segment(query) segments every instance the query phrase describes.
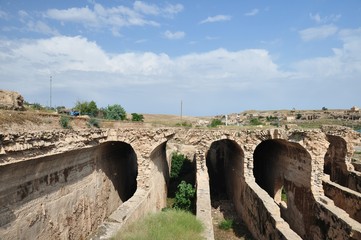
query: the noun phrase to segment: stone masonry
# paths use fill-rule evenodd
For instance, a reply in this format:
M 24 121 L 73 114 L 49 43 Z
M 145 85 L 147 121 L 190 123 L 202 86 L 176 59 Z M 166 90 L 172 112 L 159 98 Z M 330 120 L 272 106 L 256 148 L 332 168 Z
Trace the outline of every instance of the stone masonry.
M 249 130 L 161 128 L 143 128 L 60 130 L 54 131 L 5 133 L 0 136 L 0 234 L 5 239 L 33 237 L 40 239 L 77 239 L 92 236 L 93 240 L 110 238 L 120 228 L 144 216 L 147 212 L 158 211 L 165 206 L 170 164 L 168 156 L 170 149 L 175 149 L 195 160 L 197 168 L 197 216 L 205 225 L 205 239 L 213 239 L 210 202 L 211 192 L 224 191 L 233 202 L 238 213 L 256 239 L 361 239 L 361 225 L 358 212 L 351 209 L 350 204 L 360 205 L 359 174 L 350 163 L 354 144 L 360 144 L 361 135 L 346 128 L 338 129 L 325 127 L 321 130 L 274 129 L 266 130 Z M 131 177 L 136 181 L 134 190 L 124 185 Z M 285 192 L 288 200 L 281 200 L 281 189 Z M 117 166 L 117 158 L 127 164 L 123 166 Z M 134 174 L 129 174 L 122 168 L 133 169 Z M 58 213 L 58 206 L 62 206 L 61 217 Z

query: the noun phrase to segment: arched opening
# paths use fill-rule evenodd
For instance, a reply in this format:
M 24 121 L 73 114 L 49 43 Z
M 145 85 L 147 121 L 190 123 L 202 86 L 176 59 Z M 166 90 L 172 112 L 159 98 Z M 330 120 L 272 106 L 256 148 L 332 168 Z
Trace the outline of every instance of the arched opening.
M 347 145 L 346 141 L 342 138 L 338 136 L 327 135 L 327 139 L 330 144 L 325 155 L 324 160 L 324 173 L 330 175 L 330 180 L 339 184 L 347 187 L 348 175 L 347 167 L 345 162 L 347 151 Z
M 6 185 L 0 187 L 0 201 L 2 206 L 7 206 L 6 211 L 0 211 L 0 218 L 10 220 L 1 222 L 1 227 L 7 231 L 0 233 L 5 238 L 19 238 L 26 235 L 29 239 L 47 238 L 52 239 L 55 235 L 63 239 L 73 238 L 78 239 L 83 239 L 96 230 L 99 225 L 124 202 L 132 197 L 137 188 L 137 180 L 138 168 L 136 154 L 130 144 L 116 141 L 103 143 L 97 146 L 67 152 L 48 156 L 31 159 L 3 166 L 0 169 L 0 174 Z M 6 217 L 11 214 L 11 218 Z
M 291 228 L 301 236 L 309 240 L 306 236 L 315 220 L 312 214 L 315 201 L 311 191 L 311 156 L 300 144 L 280 139 L 274 139 L 261 142 L 256 148 L 254 152 L 254 164 L 253 173 L 257 184 L 266 191 L 271 198 L 273 198 L 280 208 L 281 217 L 285 219 L 289 224 Z
M 101 160 L 99 164 L 99 168 L 106 174 L 108 178 L 112 183 L 116 191 L 117 191 L 122 202 L 127 201 L 135 192 L 137 188 L 137 183 L 136 179 L 138 174 L 138 166 L 136 154 L 131 145 L 123 142 L 117 142 L 108 142 L 101 145 L 102 149 L 102 155 Z
M 237 179 L 241 177 L 243 172 L 243 167 L 244 155 L 243 151 L 240 147 L 235 141 L 226 139 L 218 141 L 212 143 L 207 153 L 206 158 L 206 165 L 207 165 L 210 182 L 211 195 L 215 197 L 219 197 L 232 198 L 235 190 L 235 186 Z
M 242 199 L 244 179 L 243 173 L 244 153 L 240 146 L 235 141 L 226 139 L 224 140 L 220 140 L 212 143 L 206 155 L 206 162 L 209 178 L 211 197 L 213 227 L 214 231 L 215 239 L 220 238 L 224 238 L 224 234 L 220 228 L 221 223 L 229 224 L 230 222 L 233 231 L 231 231 L 234 237 L 240 238 L 253 239 L 246 225 L 241 218 L 240 212 L 242 208 Z

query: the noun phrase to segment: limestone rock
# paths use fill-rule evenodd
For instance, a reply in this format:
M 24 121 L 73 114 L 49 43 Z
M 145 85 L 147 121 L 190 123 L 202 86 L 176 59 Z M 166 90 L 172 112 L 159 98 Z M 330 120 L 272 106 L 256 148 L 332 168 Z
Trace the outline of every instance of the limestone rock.
M 11 91 L 0 90 L 0 109 L 15 110 L 22 110 L 24 109 L 23 104 L 24 100 L 22 96 L 19 93 Z

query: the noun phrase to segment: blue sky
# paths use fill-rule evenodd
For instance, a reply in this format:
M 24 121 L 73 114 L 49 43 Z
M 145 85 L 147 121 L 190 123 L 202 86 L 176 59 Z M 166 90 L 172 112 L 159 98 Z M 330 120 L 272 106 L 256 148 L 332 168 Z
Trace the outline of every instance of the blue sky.
M 354 105 L 361 106 L 361 0 L 252 1 L 248 0 L 218 1 L 96 1 L 0 0 L 0 88 L 20 92 L 28 102 L 35 102 L 50 105 L 50 76 L 52 76 L 52 106 L 63 106 L 72 107 L 78 101 L 95 101 L 99 107 L 120 103 L 128 112 L 180 114 L 180 101 L 183 101 L 183 115 L 204 116 L 240 112 L 245 110 L 292 109 L 350 108 Z

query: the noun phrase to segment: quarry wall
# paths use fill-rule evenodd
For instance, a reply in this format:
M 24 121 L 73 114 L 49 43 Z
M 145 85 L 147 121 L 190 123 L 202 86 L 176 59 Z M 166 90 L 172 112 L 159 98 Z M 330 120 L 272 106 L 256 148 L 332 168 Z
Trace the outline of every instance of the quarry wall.
M 213 239 L 212 226 L 210 220 L 210 199 L 212 194 L 226 194 L 233 202 L 239 215 L 247 225 L 253 236 L 258 239 L 361 239 L 361 225 L 356 213 L 351 213 L 347 206 L 344 211 L 339 201 L 349 201 L 349 195 L 343 193 L 341 199 L 333 201 L 324 180 L 325 172 L 329 174 L 332 182 L 332 172 L 346 174 L 348 179 L 353 173 L 358 174 L 349 163 L 352 155 L 352 145 L 360 140 L 360 136 L 346 129 L 298 130 L 273 129 L 267 130 L 217 130 L 170 128 L 148 129 L 135 128 L 131 129 L 87 129 L 83 131 L 63 130 L 59 131 L 39 132 L 8 133 L 0 135 L 0 235 L 7 239 L 14 237 L 31 236 L 41 239 L 78 239 L 89 235 L 96 239 L 108 238 L 119 228 L 140 218 L 147 212 L 161 210 L 166 204 L 167 186 L 170 164 L 166 149 L 170 146 L 197 161 L 197 217 L 203 221 L 206 227 L 205 238 Z M 281 199 L 282 188 L 287 196 L 286 202 Z M 63 206 L 64 212 L 58 214 L 56 206 Z M 343 144 L 335 144 L 335 140 L 343 142 Z M 351 198 L 355 200 L 359 205 L 359 198 Z M 337 184 L 332 188 L 341 189 Z

